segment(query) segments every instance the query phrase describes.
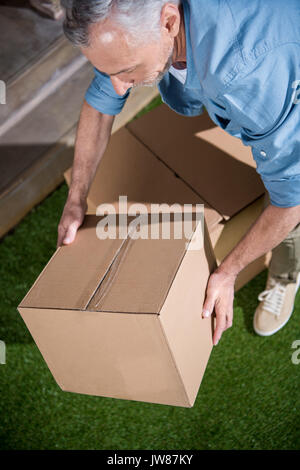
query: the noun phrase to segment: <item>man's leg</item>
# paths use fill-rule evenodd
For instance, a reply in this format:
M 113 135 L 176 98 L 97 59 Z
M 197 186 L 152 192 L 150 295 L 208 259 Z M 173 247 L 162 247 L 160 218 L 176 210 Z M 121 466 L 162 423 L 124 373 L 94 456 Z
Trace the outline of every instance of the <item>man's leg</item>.
M 259 294 L 258 299 L 260 303 L 255 312 L 253 323 L 254 329 L 258 335 L 268 336 L 276 332 L 286 324 L 290 317 L 294 308 L 294 304 L 295 298 L 300 281 L 300 222 L 277 247 L 273 248 L 269 269 L 267 284 L 265 290 Z M 270 202 L 269 195 L 266 191 L 264 201 L 264 209 Z
M 288 235 L 281 243 L 272 250 L 272 257 L 269 266 L 269 270 L 273 277 L 286 278 L 292 279 L 296 283 L 298 273 L 300 272 L 300 222 Z M 270 202 L 269 193 L 266 191 L 264 201 L 264 209 Z

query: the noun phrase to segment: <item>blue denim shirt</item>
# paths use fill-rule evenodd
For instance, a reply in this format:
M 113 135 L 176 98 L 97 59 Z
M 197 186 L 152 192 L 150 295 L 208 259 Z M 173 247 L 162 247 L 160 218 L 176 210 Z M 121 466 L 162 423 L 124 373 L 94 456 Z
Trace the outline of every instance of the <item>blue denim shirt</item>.
M 212 120 L 230 134 L 241 139 L 245 145 L 250 145 L 257 170 L 270 196 L 271 204 L 280 207 L 289 207 L 300 205 L 300 0 L 194 0 L 182 0 L 186 33 L 187 78 L 184 85 L 167 71 L 158 86 L 163 101 L 176 112 L 188 116 L 201 115 L 204 106 Z M 95 77 L 86 93 L 85 98 L 88 103 L 102 113 L 114 115 L 121 111 L 130 93 L 130 89 L 122 96 L 117 95 L 108 76 L 95 69 Z

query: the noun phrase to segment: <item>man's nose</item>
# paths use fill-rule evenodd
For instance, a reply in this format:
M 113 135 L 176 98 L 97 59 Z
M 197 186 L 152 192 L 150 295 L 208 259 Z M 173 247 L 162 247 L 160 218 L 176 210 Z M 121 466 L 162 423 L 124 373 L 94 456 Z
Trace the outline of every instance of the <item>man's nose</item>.
M 125 82 L 116 77 L 111 77 L 111 81 L 115 90 L 118 95 L 124 95 L 128 89 L 132 87 L 133 85 L 133 84 L 129 82 Z

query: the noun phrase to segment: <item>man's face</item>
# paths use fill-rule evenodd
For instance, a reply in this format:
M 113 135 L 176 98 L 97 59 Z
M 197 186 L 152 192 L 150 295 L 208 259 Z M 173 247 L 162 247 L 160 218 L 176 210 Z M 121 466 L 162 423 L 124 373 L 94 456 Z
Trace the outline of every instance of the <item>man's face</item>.
M 110 75 L 113 86 L 117 94 L 122 95 L 131 87 L 144 86 L 152 86 L 157 84 L 168 70 L 172 64 L 173 60 L 174 40 L 162 35 L 158 41 L 139 45 L 129 42 L 121 29 L 108 20 L 103 23 L 93 25 L 91 32 L 91 45 L 87 48 L 81 48 L 82 52 L 93 65 L 100 71 Z

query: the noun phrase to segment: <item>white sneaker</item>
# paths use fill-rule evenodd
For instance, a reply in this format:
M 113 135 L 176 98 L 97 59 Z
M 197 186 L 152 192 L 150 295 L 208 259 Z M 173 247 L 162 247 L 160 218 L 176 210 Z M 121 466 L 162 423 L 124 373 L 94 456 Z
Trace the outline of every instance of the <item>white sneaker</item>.
M 283 327 L 288 321 L 291 316 L 294 309 L 294 305 L 296 294 L 300 284 L 300 271 L 298 274 L 296 282 L 294 282 L 287 280 L 280 280 L 271 276 L 269 271 L 267 282 L 266 289 L 257 296 L 260 303 L 257 308 L 254 315 L 253 324 L 254 331 L 261 336 L 269 336 L 275 333 Z

